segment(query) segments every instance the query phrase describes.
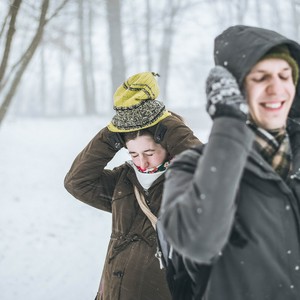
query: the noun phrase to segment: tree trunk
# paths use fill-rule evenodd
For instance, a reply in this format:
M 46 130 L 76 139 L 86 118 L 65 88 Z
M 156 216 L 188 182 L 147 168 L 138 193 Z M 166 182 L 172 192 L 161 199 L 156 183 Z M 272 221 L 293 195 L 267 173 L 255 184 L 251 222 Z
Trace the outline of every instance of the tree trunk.
M 261 0 L 255 0 L 255 7 L 256 19 L 257 25 L 258 27 L 262 27 L 262 21 L 261 6 Z
M 94 16 L 92 4 L 93 1 L 89 1 L 88 22 L 88 36 L 87 34 L 88 39 L 87 43 L 88 49 L 89 58 L 88 62 L 89 88 L 89 93 L 90 97 L 88 105 L 88 112 L 91 113 L 95 113 L 96 111 L 96 105 L 95 98 L 96 100 L 95 89 L 94 66 L 94 56 L 92 40 L 93 28 L 94 20 Z
M 13 4 L 11 5 L 9 14 L 11 15 L 10 23 L 9 26 L 7 34 L 6 42 L 3 57 L 0 66 L 0 85 L 1 83 L 3 78 L 6 70 L 8 59 L 9 59 L 10 49 L 15 31 L 15 26 L 16 20 L 21 3 L 21 0 L 14 0 Z
M 152 62 L 151 43 L 151 13 L 150 0 L 146 0 L 146 45 L 147 63 L 148 71 L 154 71 L 156 70 L 152 70 Z
M 248 0 L 238 0 L 236 5 L 237 11 L 237 24 L 243 24 L 244 22 L 244 18 L 245 14 L 247 11 Z
M 22 58 L 23 58 L 19 68 L 15 75 L 15 76 L 9 89 L 0 108 L 0 125 L 1 125 L 10 104 L 20 82 L 23 74 L 32 58 L 42 38 L 45 24 L 46 24 L 46 15 L 48 8 L 49 4 L 49 0 L 43 0 L 42 6 L 41 13 L 38 26 L 37 31 L 32 41 Z
M 298 10 L 297 7 L 299 4 L 297 0 L 292 0 L 291 3 L 291 13 L 292 17 L 291 26 L 293 34 L 292 33 L 292 38 L 298 41 L 300 37 L 299 34 L 299 23 L 298 19 L 299 17 L 297 11 Z
M 78 0 L 78 6 L 79 28 L 79 40 L 80 58 L 80 62 L 82 81 L 82 85 L 83 95 L 84 101 L 85 113 L 89 114 L 93 114 L 96 110 L 95 99 L 95 84 L 94 80 L 93 59 L 92 32 L 93 18 L 93 14 L 92 5 L 91 1 L 85 2 L 82 0 Z M 85 8 L 84 4 L 88 5 Z
M 59 59 L 60 61 L 59 66 L 60 76 L 58 91 L 58 112 L 62 113 L 66 112 L 64 110 L 64 104 L 65 88 L 66 70 L 66 60 L 64 52 L 61 52 L 60 55 Z
M 40 65 L 41 69 L 40 74 L 41 74 L 40 79 L 40 97 L 39 102 L 40 106 L 36 109 L 43 115 L 46 115 L 46 104 L 47 100 L 46 85 L 46 67 L 45 60 L 44 45 L 41 45 L 40 58 Z
M 282 23 L 280 11 L 279 4 L 277 0 L 272 0 L 270 3 L 271 6 L 274 13 L 273 16 L 272 20 L 272 24 L 271 25 L 274 30 L 282 31 Z
M 126 79 L 125 76 L 126 76 L 125 61 L 123 51 L 122 33 L 121 26 L 121 7 L 120 0 L 106 0 L 107 18 L 108 23 L 109 41 L 109 46 L 111 57 L 111 94 L 113 94 L 118 86 Z
M 8 90 L 0 107 L 0 125 L 1 125 L 9 107 L 18 87 L 22 77 L 26 69 L 35 53 L 37 48 L 39 44 L 42 39 L 44 31 L 44 28 L 48 22 L 56 16 L 59 12 L 66 4 L 70 0 L 65 0 L 61 3 L 50 17 L 46 20 L 46 15 L 48 10 L 49 4 L 49 0 L 43 0 L 41 8 L 41 11 L 39 19 L 39 23 L 35 34 L 31 42 L 28 47 L 24 53 L 11 69 L 9 74 L 14 76 L 11 81 L 6 80 L 6 82 L 12 82 Z M 1 85 L 0 88 L 1 91 Z
M 83 98 L 85 106 L 85 113 L 90 113 L 88 108 L 89 98 L 90 98 L 89 91 L 88 80 L 87 61 L 85 47 L 85 30 L 83 4 L 83 0 L 78 0 L 78 9 L 79 31 L 79 37 L 80 59 L 80 63 L 82 82 L 82 86 Z
M 130 8 L 131 14 L 129 31 L 130 31 L 129 35 L 132 35 L 133 32 L 135 32 L 134 39 L 134 45 L 132 45 L 134 48 L 134 65 L 136 69 L 140 70 L 142 65 L 143 45 L 143 38 L 142 34 L 139 33 L 143 31 L 140 31 L 136 29 L 140 27 L 141 27 L 141 18 L 140 13 L 137 12 L 135 7 L 136 3 L 132 1 L 130 4 Z M 126 36 L 125 39 L 126 41 Z
M 1 39 L 4 33 L 8 20 L 11 14 L 11 11 L 12 7 L 10 6 L 6 15 L 3 22 L 2 21 L 2 26 L 0 32 L 0 39 Z
M 166 105 L 168 101 L 167 94 L 167 90 L 169 73 L 170 65 L 171 52 L 174 34 L 174 28 L 175 18 L 178 11 L 180 7 L 180 0 L 176 4 L 171 0 L 169 0 L 165 10 L 167 15 L 166 22 L 164 28 L 163 35 L 163 39 L 161 47 L 160 59 L 159 63 L 160 85 L 161 96 Z

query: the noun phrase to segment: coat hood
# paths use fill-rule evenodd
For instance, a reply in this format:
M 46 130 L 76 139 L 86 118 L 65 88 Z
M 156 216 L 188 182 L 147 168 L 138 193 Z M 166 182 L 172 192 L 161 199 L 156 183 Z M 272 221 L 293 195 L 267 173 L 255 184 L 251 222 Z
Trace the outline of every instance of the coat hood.
M 300 45 L 294 41 L 289 39 L 274 31 L 266 29 L 255 27 L 241 25 L 237 25 L 228 28 L 215 39 L 214 50 L 214 55 L 215 65 L 220 65 L 226 67 L 236 78 L 240 87 L 242 87 L 244 79 L 256 63 L 272 48 L 279 45 L 284 44 L 288 46 L 291 55 L 296 61 L 300 70 Z M 299 79 L 298 79 L 295 98 L 289 116 L 295 118 L 300 118 L 300 88 Z

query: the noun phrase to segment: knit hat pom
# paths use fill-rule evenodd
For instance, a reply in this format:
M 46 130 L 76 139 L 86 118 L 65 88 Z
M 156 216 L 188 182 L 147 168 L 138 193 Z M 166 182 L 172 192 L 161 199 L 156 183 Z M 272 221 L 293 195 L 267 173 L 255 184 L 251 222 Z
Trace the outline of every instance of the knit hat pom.
M 122 85 L 118 87 L 114 95 L 114 109 L 116 113 L 108 127 L 109 130 L 113 132 L 127 132 L 134 131 L 150 127 L 156 124 L 166 117 L 170 115 L 162 102 L 156 100 L 159 94 L 159 87 L 156 78 L 155 78 L 158 74 L 151 72 L 142 72 L 134 75 L 127 79 Z
M 292 57 L 288 48 L 286 45 L 280 45 L 275 47 L 270 50 L 263 56 L 261 60 L 263 60 L 269 58 L 277 58 L 285 60 L 291 67 L 292 69 L 292 75 L 294 84 L 297 85 L 297 84 L 299 77 L 299 67 L 295 59 Z
M 152 99 L 153 100 L 157 98 L 160 92 L 159 87 L 157 81 L 155 77 L 156 74 L 151 72 L 145 72 L 143 73 L 139 73 L 134 75 L 129 78 L 120 86 L 119 86 L 114 95 L 114 107 L 119 108 L 124 107 L 124 108 L 133 106 L 140 103 L 140 101 L 144 100 L 148 100 Z

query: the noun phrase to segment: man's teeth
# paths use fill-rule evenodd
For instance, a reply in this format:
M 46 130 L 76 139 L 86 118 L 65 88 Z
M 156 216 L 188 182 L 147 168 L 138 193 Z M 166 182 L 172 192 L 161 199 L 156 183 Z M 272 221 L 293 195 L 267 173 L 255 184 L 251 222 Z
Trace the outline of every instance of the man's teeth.
M 277 102 L 279 103 L 265 103 L 264 106 L 268 108 L 272 108 L 275 109 L 280 107 L 281 106 L 281 102 Z

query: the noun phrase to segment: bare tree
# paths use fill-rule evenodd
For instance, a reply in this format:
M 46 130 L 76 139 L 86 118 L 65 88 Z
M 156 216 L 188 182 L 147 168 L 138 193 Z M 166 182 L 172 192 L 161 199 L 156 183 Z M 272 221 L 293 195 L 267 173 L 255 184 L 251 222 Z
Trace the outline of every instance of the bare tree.
M 237 18 L 237 23 L 239 24 L 243 24 L 244 22 L 244 18 L 247 11 L 248 1 L 249 0 L 237 0 L 235 6 L 236 6 Z
M 40 106 L 39 108 L 41 113 L 44 114 L 46 113 L 46 104 L 47 100 L 46 87 L 46 72 L 45 55 L 45 51 L 43 43 L 41 43 L 40 50 L 40 69 L 41 67 L 40 76 Z
M 87 111 L 89 112 L 87 113 L 95 113 L 96 109 L 96 105 L 95 101 L 96 97 L 95 92 L 95 88 L 94 67 L 94 55 L 92 39 L 93 33 L 94 20 L 94 16 L 93 1 L 89 0 L 88 5 L 88 25 L 87 44 L 89 57 L 88 64 L 89 85 L 90 95 L 90 99 Z
M 66 109 L 65 105 L 66 101 L 65 100 L 66 80 L 67 70 L 67 66 L 69 62 L 69 59 L 72 53 L 72 49 L 70 44 L 67 39 L 67 35 L 70 34 L 64 29 L 66 28 L 62 29 L 62 25 L 58 26 L 57 31 L 58 35 L 56 39 L 52 41 L 57 49 L 59 49 L 58 63 L 59 67 L 59 77 L 57 91 L 57 102 L 56 100 L 57 105 L 57 109 L 58 113 L 64 114 L 66 113 L 65 109 Z
M 123 45 L 121 23 L 122 25 L 121 18 L 121 4 L 120 0 L 106 0 L 107 19 L 108 23 L 109 39 L 109 45 L 111 60 L 111 80 L 112 84 L 111 89 L 112 87 L 111 93 L 113 94 L 116 88 L 124 81 L 126 72 L 125 64 L 125 60 L 123 50 Z
M 163 37 L 161 47 L 159 65 L 160 83 L 161 91 L 161 95 L 165 103 L 167 103 L 167 89 L 169 73 L 170 65 L 171 51 L 173 42 L 175 27 L 175 19 L 181 7 L 181 0 L 174 1 L 172 0 L 168 0 L 164 11 L 165 15 L 163 18 L 165 22 L 163 32 Z
M 293 37 L 297 40 L 299 40 L 300 39 L 299 32 L 299 16 L 300 2 L 296 0 L 292 0 L 291 3 L 292 17 L 292 21 Z
M 86 6 L 84 6 L 83 0 L 78 0 L 78 8 L 79 30 L 79 40 L 80 58 L 80 62 L 83 94 L 85 107 L 85 111 L 87 114 L 91 114 L 95 112 L 95 89 L 94 84 L 93 63 L 92 36 L 91 38 L 92 30 L 93 16 L 92 12 L 91 1 L 85 2 Z
M 60 63 L 59 64 L 60 77 L 58 91 L 58 111 L 63 112 L 64 108 L 64 101 L 63 101 L 65 94 L 65 88 L 66 70 L 66 55 L 64 51 L 61 51 L 59 59 Z
M 4 33 L 5 29 L 6 26 L 8 21 L 11 14 L 11 5 L 8 10 L 8 12 L 5 17 L 0 31 L 0 39 L 1 39 Z
M 151 28 L 152 14 L 150 6 L 150 0 L 146 0 L 146 45 L 147 63 L 147 67 L 150 72 L 152 69 L 152 60 L 151 43 Z
M 176 33 L 177 28 L 179 24 L 179 20 L 182 19 L 183 15 L 190 10 L 201 4 L 204 1 L 200 0 L 183 1 L 181 0 L 167 0 L 163 13 L 162 21 L 163 23 L 163 34 L 160 53 L 159 62 L 158 72 L 160 75 L 160 85 L 161 95 L 165 103 L 168 103 L 167 89 L 168 87 L 170 68 L 171 62 L 171 52 L 173 48 L 173 43 Z
M 86 52 L 85 41 L 85 30 L 84 17 L 83 4 L 83 0 L 78 0 L 78 10 L 79 30 L 79 38 L 80 58 L 80 62 L 82 82 L 82 88 L 84 100 L 84 103 L 88 103 L 90 96 L 89 94 L 87 70 L 87 62 L 86 64 L 87 59 L 86 56 L 87 56 Z M 87 106 L 86 109 L 87 111 Z
M 261 0 L 255 0 L 255 8 L 256 16 L 257 24 L 260 28 L 262 25 L 262 21 L 261 6 Z
M 213 9 L 215 17 L 217 28 L 218 26 L 218 31 L 220 31 L 224 29 L 229 23 L 229 20 L 233 20 L 234 19 L 233 6 L 231 1 L 229 0 L 213 0 L 215 1 L 211 1 L 210 3 Z M 224 12 L 224 5 L 226 5 L 226 15 Z
M 14 0 L 13 4 L 10 7 L 9 15 L 10 17 L 10 21 L 7 33 L 5 47 L 2 59 L 0 66 L 0 83 L 1 83 L 5 73 L 9 57 L 11 45 L 13 40 L 13 37 L 15 33 L 15 25 L 17 17 L 21 3 L 21 0 Z M 4 26 L 3 29 L 4 31 Z
M 282 24 L 281 15 L 280 11 L 279 4 L 278 0 L 273 0 L 269 2 L 273 12 L 272 15 L 272 20 L 271 18 L 272 23 L 272 25 L 271 23 L 272 28 L 276 29 L 280 31 L 282 30 Z
M 15 71 L 9 73 L 8 77 L 13 74 L 13 78 L 9 87 L 2 103 L 0 107 L 0 126 L 4 118 L 18 87 L 22 77 L 26 69 L 35 53 L 38 46 L 42 39 L 43 35 L 44 29 L 47 23 L 55 17 L 68 1 L 69 0 L 64 0 L 61 4 L 47 20 L 46 16 L 48 11 L 49 4 L 49 0 L 43 0 L 41 7 L 39 21 L 37 29 L 29 45 L 23 54 L 17 62 L 12 68 Z M 15 33 L 15 21 L 10 23 L 6 40 L 12 40 L 11 33 Z M 4 54 L 3 57 L 10 54 L 8 50 L 8 54 Z M 6 44 L 11 44 L 11 42 L 6 42 Z M 19 7 L 20 7 L 21 2 L 20 0 Z M 3 58 L 2 61 L 6 59 L 7 58 Z M 17 3 L 17 0 L 13 1 Z M 7 79 L 5 82 L 9 82 Z M 16 19 L 17 13 L 15 17 Z
M 130 1 L 130 3 L 128 3 L 128 8 L 126 8 L 130 11 L 130 15 L 129 22 L 125 22 L 129 29 L 129 33 L 124 38 L 127 42 L 127 40 L 132 38 L 134 32 L 134 39 L 132 40 L 133 54 L 132 59 L 126 62 L 130 64 L 133 62 L 135 68 L 139 70 L 143 64 L 142 59 L 144 53 L 144 46 L 143 48 L 145 36 L 144 35 L 144 26 L 143 20 L 145 18 L 141 18 L 141 11 L 136 8 L 136 4 L 135 1 Z

